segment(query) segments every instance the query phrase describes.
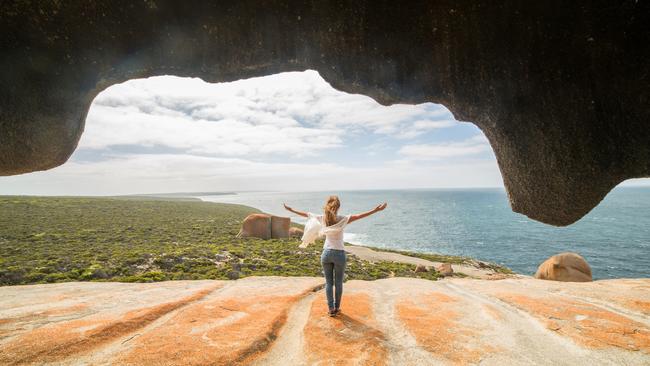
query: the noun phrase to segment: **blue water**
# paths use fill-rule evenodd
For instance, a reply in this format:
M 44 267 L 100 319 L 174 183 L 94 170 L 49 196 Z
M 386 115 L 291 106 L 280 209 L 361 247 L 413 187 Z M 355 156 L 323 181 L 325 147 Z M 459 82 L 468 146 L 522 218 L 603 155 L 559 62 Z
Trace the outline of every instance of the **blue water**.
M 365 211 L 384 201 L 388 202 L 388 208 L 382 212 L 347 226 L 346 241 L 376 247 L 467 256 L 505 265 L 519 273 L 533 274 L 540 263 L 553 254 L 566 251 L 576 252 L 584 256 L 591 266 L 595 279 L 650 277 L 650 187 L 617 187 L 591 212 L 575 224 L 560 228 L 543 224 L 511 211 L 504 189 L 456 190 L 401 190 L 379 191 L 241 193 L 234 195 L 200 197 L 208 201 L 238 203 L 255 207 L 269 213 L 292 216 L 281 207 L 283 202 L 297 209 L 315 212 L 321 212 L 324 201 L 329 194 L 338 194 L 342 204 L 340 213 L 345 214 Z M 301 217 L 291 216 L 297 222 L 304 222 Z

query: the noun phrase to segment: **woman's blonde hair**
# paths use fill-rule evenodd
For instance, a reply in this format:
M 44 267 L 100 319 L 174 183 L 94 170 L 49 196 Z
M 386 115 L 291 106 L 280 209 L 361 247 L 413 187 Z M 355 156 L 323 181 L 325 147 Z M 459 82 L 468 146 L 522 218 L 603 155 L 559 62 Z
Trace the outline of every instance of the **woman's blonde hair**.
M 328 199 L 324 207 L 324 225 L 329 226 L 335 224 L 337 221 L 337 213 L 340 206 L 340 201 L 338 196 L 332 195 Z

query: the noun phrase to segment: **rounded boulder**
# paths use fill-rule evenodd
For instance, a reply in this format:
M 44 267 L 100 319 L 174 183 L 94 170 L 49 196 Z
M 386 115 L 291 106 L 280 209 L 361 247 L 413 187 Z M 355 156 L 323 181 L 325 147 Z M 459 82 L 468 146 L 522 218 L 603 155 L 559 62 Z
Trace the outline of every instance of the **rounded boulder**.
M 301 238 L 303 235 L 303 230 L 299 228 L 295 227 L 291 227 L 289 230 L 289 236 L 295 238 Z
M 569 282 L 588 282 L 592 281 L 592 274 L 590 266 L 583 257 L 576 253 L 567 252 L 555 255 L 549 258 L 540 265 L 534 277 L 538 279 L 558 281 Z

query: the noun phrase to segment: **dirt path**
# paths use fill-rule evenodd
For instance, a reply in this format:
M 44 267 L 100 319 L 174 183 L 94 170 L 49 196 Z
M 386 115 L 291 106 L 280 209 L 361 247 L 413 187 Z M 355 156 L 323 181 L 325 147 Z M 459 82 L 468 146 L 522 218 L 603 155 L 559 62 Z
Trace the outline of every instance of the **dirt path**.
M 353 254 L 361 259 L 373 262 L 382 261 L 388 261 L 433 267 L 440 265 L 442 262 L 435 262 L 424 259 L 391 252 L 376 251 L 368 247 L 356 246 L 345 246 L 346 252 Z M 460 273 L 472 278 L 481 279 L 500 279 L 508 276 L 498 273 L 490 269 L 484 269 L 462 264 L 452 264 L 452 267 L 455 273 Z

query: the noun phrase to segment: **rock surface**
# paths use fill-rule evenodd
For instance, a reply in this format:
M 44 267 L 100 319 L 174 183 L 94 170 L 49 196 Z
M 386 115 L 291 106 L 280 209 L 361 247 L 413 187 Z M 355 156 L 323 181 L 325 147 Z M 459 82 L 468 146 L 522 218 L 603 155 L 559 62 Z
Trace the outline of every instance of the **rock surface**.
M 417 273 L 420 273 L 429 272 L 429 270 L 426 266 L 422 265 L 417 265 L 415 269 L 416 274 Z
M 300 238 L 303 236 L 304 232 L 302 229 L 294 227 L 291 227 L 289 230 L 289 236 L 292 237 L 296 238 Z
M 584 258 L 578 254 L 569 252 L 557 254 L 551 257 L 542 263 L 538 268 L 534 276 L 534 277 L 538 279 L 571 282 L 588 282 L 592 281 L 592 274 L 590 266 Z
M 283 238 L 289 237 L 290 233 L 290 218 L 264 214 L 250 214 L 243 220 L 241 229 L 237 236 L 242 238 L 253 237 L 262 239 Z
M 403 6 L 396 2 L 359 1 L 342 3 L 334 1 L 248 0 L 233 2 L 181 2 L 170 0 L 151 0 L 124 4 L 117 2 L 43 2 L 5 1 L 0 4 L 0 114 L 0 175 L 11 175 L 52 168 L 65 162 L 74 150 L 83 131 L 86 115 L 93 98 L 108 86 L 131 79 L 165 74 L 198 77 L 212 83 L 288 71 L 315 69 L 338 90 L 369 95 L 384 104 L 436 102 L 446 105 L 459 120 L 472 121 L 484 131 L 495 152 L 513 210 L 550 224 L 568 225 L 586 214 L 616 185 L 625 179 L 650 176 L 650 62 L 650 2 L 629 0 L 616 6 L 600 1 L 542 2 L 502 1 L 422 1 Z
M 481 364 L 492 365 L 515 364 L 584 364 L 599 365 L 618 364 L 641 365 L 650 363 L 650 280 L 607 280 L 588 283 L 564 283 L 526 278 L 491 281 L 464 279 L 448 279 L 436 282 L 417 279 L 395 278 L 370 282 L 350 281 L 345 283 L 341 315 L 335 318 L 327 317 L 321 278 L 251 277 L 234 281 L 185 281 L 144 284 L 108 283 L 75 283 L 6 287 L 0 288 L 0 365 L 36 364 L 155 365 L 254 364 L 261 365 L 355 364 L 396 365 Z
M 273 215 L 271 217 L 271 238 L 288 238 L 290 234 L 290 222 L 291 224 L 290 218 L 286 217 L 282 217 Z
M 454 272 L 451 264 L 449 263 L 441 263 L 441 264 L 435 267 L 435 270 L 444 276 L 449 276 L 453 274 Z

